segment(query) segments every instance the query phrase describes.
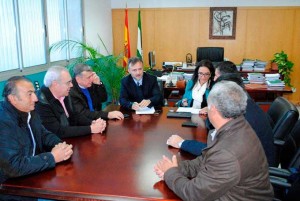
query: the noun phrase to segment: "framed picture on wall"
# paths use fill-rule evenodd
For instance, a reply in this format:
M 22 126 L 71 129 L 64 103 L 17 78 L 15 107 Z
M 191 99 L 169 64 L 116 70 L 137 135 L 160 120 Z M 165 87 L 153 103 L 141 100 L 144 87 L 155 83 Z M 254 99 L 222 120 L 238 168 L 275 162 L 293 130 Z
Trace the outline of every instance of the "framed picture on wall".
M 210 10 L 210 16 L 209 35 L 209 39 L 235 39 L 236 29 L 236 16 L 237 8 L 235 7 L 211 7 Z

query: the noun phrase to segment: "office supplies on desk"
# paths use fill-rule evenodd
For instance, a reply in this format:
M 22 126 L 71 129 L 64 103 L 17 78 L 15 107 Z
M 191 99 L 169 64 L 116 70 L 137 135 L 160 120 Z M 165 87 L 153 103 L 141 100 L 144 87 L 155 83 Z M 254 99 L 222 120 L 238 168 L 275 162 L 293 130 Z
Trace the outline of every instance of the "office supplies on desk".
M 167 118 L 191 118 L 192 114 L 189 112 L 173 112 L 169 111 L 167 114 Z
M 179 107 L 177 110 L 177 112 L 190 112 L 192 114 L 199 114 L 201 109 L 198 109 L 190 107 Z
M 155 112 L 155 111 L 154 107 L 149 108 L 147 107 L 143 107 L 145 108 L 141 108 L 135 112 L 137 113 L 135 114 L 154 114 Z
M 187 121 L 182 123 L 182 127 L 198 127 L 198 124 L 191 121 Z

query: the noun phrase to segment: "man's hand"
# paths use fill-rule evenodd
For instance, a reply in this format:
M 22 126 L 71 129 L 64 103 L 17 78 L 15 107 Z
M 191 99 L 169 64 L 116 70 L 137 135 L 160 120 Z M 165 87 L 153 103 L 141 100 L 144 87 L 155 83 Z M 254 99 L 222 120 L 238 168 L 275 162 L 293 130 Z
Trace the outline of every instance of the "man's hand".
M 90 127 L 91 127 L 91 132 L 94 133 L 101 133 L 105 130 L 106 126 L 106 121 L 102 120 L 104 119 L 99 118 L 96 120 L 92 121 L 92 123 Z
M 138 103 L 136 102 L 135 101 L 132 105 L 132 110 L 136 110 L 135 111 L 140 109 L 140 107 Z
M 119 120 L 124 119 L 124 117 L 123 113 L 122 113 L 119 111 L 113 111 L 108 113 L 108 118 L 111 119 L 118 119 Z
M 169 145 L 175 148 L 180 148 L 179 143 L 182 143 L 180 142 L 184 141 L 184 139 L 177 135 L 172 135 L 172 136 L 168 138 L 167 143 L 167 145 Z
M 54 146 L 51 151 L 52 154 L 56 163 L 58 163 L 62 161 L 68 160 L 71 156 L 73 153 L 72 147 L 74 146 L 70 145 L 65 143 L 67 142 L 62 142 L 64 143 L 60 143 Z
M 99 84 L 101 84 L 101 81 L 98 75 L 94 72 L 93 73 L 92 80 L 93 84 L 101 85 Z
M 199 115 L 207 115 L 207 107 L 205 107 L 201 109 L 199 113 L 201 114 Z
M 175 155 L 172 156 L 172 161 L 167 157 L 163 155 L 162 161 L 161 159 L 154 167 L 154 170 L 157 175 L 163 180 L 164 178 L 164 173 L 168 170 L 173 167 L 177 167 L 178 165 L 177 159 Z
M 143 107 L 141 108 L 149 106 L 151 102 L 150 100 L 143 100 L 139 103 L 139 107 Z

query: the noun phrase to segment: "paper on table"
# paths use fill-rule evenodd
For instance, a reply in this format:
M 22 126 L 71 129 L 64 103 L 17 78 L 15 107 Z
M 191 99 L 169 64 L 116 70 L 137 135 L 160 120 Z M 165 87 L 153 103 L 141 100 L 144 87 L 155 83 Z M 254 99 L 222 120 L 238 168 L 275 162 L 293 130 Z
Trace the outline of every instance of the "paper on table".
M 141 108 L 135 112 L 137 113 L 135 114 L 154 114 L 155 112 L 155 111 L 154 107 L 149 108 L 147 107 L 143 107 L 145 108 Z
M 191 112 L 193 114 L 199 114 L 201 109 L 198 109 L 190 107 L 179 107 L 176 112 Z

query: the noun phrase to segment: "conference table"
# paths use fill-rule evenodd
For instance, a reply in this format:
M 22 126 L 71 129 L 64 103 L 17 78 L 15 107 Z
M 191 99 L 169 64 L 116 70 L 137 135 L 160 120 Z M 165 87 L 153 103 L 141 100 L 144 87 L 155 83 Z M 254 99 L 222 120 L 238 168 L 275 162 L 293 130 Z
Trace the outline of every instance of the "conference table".
M 57 164 L 55 168 L 23 177 L 11 179 L 2 184 L 0 189 L 0 193 L 60 200 L 180 200 L 155 173 L 153 170 L 154 165 L 165 155 L 169 157 L 176 155 L 179 161 L 196 158 L 195 156 L 171 147 L 166 144 L 167 139 L 173 134 L 178 134 L 186 139 L 195 139 L 206 143 L 207 133 L 204 121 L 205 117 L 198 115 L 192 115 L 191 119 L 173 118 L 167 118 L 167 113 L 171 110 L 176 110 L 176 108 L 166 107 L 161 108 L 153 114 L 138 115 L 131 111 L 124 110 L 118 106 L 109 105 L 106 111 L 120 110 L 124 113 L 129 114 L 129 117 L 123 120 L 108 120 L 106 130 L 101 134 L 93 134 L 84 136 L 64 139 L 66 142 L 72 144 L 74 153 L 70 159 L 62 163 Z M 182 127 L 181 124 L 188 120 L 198 123 L 198 127 Z

